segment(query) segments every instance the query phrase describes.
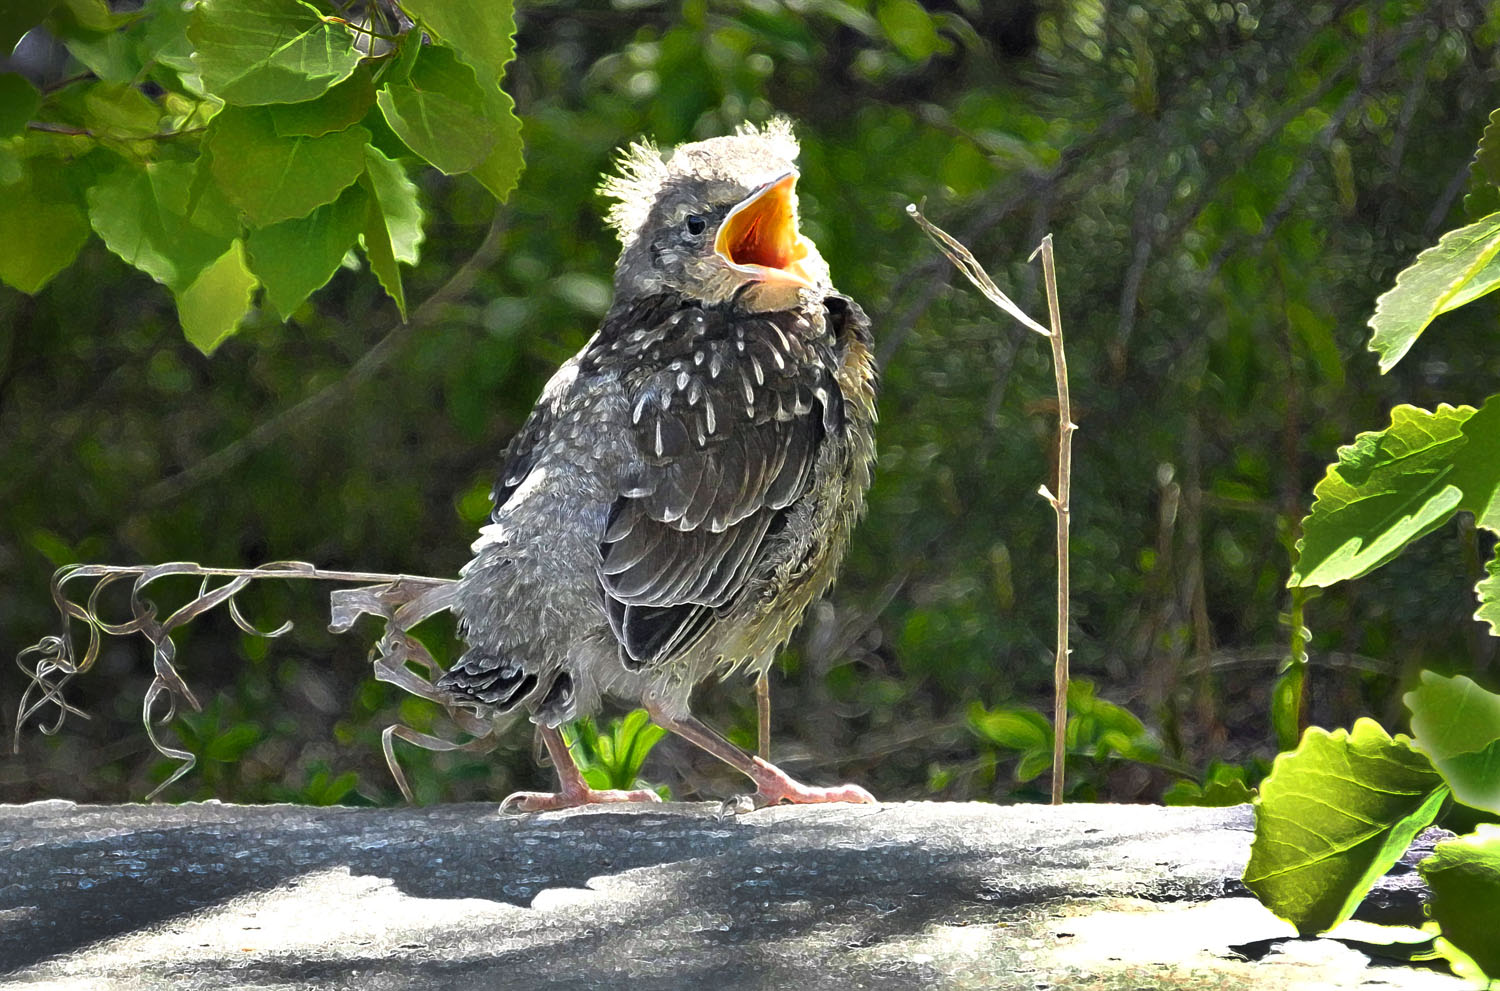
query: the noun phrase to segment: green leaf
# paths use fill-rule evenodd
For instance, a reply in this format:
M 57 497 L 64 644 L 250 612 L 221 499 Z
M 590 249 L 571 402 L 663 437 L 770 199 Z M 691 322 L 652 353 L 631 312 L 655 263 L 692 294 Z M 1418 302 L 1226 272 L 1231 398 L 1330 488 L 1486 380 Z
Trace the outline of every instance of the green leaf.
M 0 74 L 0 140 L 22 133 L 40 105 L 40 95 L 33 85 L 23 77 L 14 73 Z
M 361 120 L 375 103 L 375 92 L 370 72 L 361 67 L 348 78 L 316 99 L 300 103 L 272 105 L 268 107 L 276 133 L 282 137 L 318 137 L 328 133 L 341 130 Z
M 894 47 L 910 60 L 923 60 L 947 47 L 938 33 L 931 16 L 917 0 L 881 0 L 877 10 L 877 18 L 883 31 Z
M 521 123 L 514 113 L 515 105 L 510 95 L 497 87 L 490 87 L 485 94 L 485 113 L 495 130 L 496 140 L 490 154 L 470 172 L 498 201 L 504 202 L 517 185 L 524 166 Z
M 1441 405 L 1435 413 L 1404 405 L 1393 408 L 1391 425 L 1385 430 L 1360 434 L 1352 444 L 1338 449 L 1338 460 L 1314 489 L 1315 501 L 1303 524 L 1303 535 L 1298 544 L 1298 559 L 1288 584 L 1292 586 L 1324 586 L 1365 574 L 1396 556 L 1405 545 L 1447 521 L 1459 506 L 1464 494 L 1450 479 L 1466 441 L 1463 425 L 1476 412 L 1470 407 Z
M 1444 777 L 1459 802 L 1500 814 L 1500 696 L 1487 691 L 1465 676 L 1448 678 L 1431 671 L 1422 671 L 1420 686 L 1403 697 L 1410 713 L 1414 744 Z
M 300 102 L 314 99 L 351 74 L 361 60 L 347 28 L 321 20 L 312 6 L 293 0 L 205 0 L 197 5 L 188 35 L 195 46 L 195 61 L 207 89 L 230 104 L 251 105 Z
M 22 37 L 45 18 L 57 4 L 58 0 L 0 0 L 0 58 L 8 57 Z
M 1469 191 L 1464 200 L 1464 212 L 1470 219 L 1477 219 L 1500 210 L 1500 108 L 1492 112 L 1482 136 L 1470 167 Z
M 490 154 L 498 137 L 496 128 L 486 115 L 486 96 L 470 67 L 459 60 L 453 50 L 439 44 L 424 48 L 407 82 L 386 85 L 377 95 L 378 104 L 389 126 L 414 152 L 448 175 L 466 172 L 481 164 Z
M 70 185 L 61 162 L 52 159 L 39 158 L 26 160 L 21 181 L 0 189 L 0 232 L 26 232 L 26 237 L 0 236 L 0 280 L 26 293 L 35 294 L 73 260 L 89 236 L 89 223 L 77 193 Z
M 369 185 L 379 204 L 391 241 L 393 257 L 399 262 L 415 266 L 419 260 L 420 248 L 424 237 L 422 227 L 424 215 L 418 199 L 418 191 L 400 163 L 388 158 L 372 145 L 367 145 L 365 151 Z
M 410 16 L 420 21 L 423 27 L 454 48 L 461 58 L 476 70 L 481 85 L 498 85 L 506 65 L 513 59 L 515 26 L 512 3 L 507 0 L 404 0 L 402 6 Z
M 308 296 L 328 282 L 340 266 L 345 254 L 355 243 L 365 223 L 368 193 L 357 183 L 346 189 L 334 203 L 321 206 L 308 215 L 251 231 L 246 242 L 247 260 L 250 269 L 266 289 L 266 297 L 284 319 L 289 317 Z
M 1500 636 L 1500 547 L 1497 547 L 1486 566 L 1487 577 L 1481 580 L 1476 586 L 1479 607 L 1474 615 L 1474 619 L 1489 623 L 1491 635 Z
M 228 108 L 215 118 L 208 137 L 214 178 L 227 197 L 242 209 L 255 225 L 263 226 L 306 215 L 317 207 L 334 201 L 365 169 L 364 148 L 370 133 L 359 125 L 318 137 L 282 137 L 277 135 L 269 112 L 261 108 Z
M 1378 298 L 1375 312 L 1368 322 L 1373 331 L 1368 348 L 1380 355 L 1380 370 L 1385 373 L 1399 361 L 1434 318 L 1500 287 L 1500 211 L 1475 223 L 1443 235 L 1438 244 L 1422 252 L 1413 264 L 1398 275 L 1394 287 Z
M 90 223 L 108 248 L 124 260 L 174 290 L 186 289 L 207 266 L 223 256 L 230 239 L 204 231 L 190 222 L 186 215 L 194 167 L 188 163 L 162 162 L 140 168 L 126 165 L 103 177 L 88 193 Z
M 1395 863 L 1419 831 L 1431 823 L 1449 791 L 1425 757 L 1411 749 L 1405 737 L 1390 738 L 1374 720 L 1360 719 L 1351 732 L 1309 728 L 1296 750 L 1279 755 L 1256 800 L 1255 836 L 1243 880 L 1261 902 L 1304 934 L 1324 932 L 1348 918 L 1374 881 Z
M 1249 803 L 1253 800 L 1255 793 L 1247 784 L 1245 768 L 1237 765 L 1212 762 L 1201 786 L 1191 781 L 1179 781 L 1166 791 L 1163 804 L 1171 806 L 1225 807 Z
M 362 237 L 363 246 L 371 269 L 387 293 L 396 304 L 404 322 L 407 312 L 403 287 L 389 225 L 370 178 L 367 173 L 360 181 L 369 195 Z
M 206 355 L 210 355 L 229 336 L 235 332 L 250 308 L 256 280 L 245 264 L 243 244 L 236 239 L 224 255 L 205 269 L 191 285 L 176 294 L 178 314 L 186 339 Z
M 100 138 L 122 140 L 150 138 L 161 132 L 160 122 L 163 114 L 162 108 L 133 85 L 100 83 L 89 87 L 84 95 L 84 120 L 90 130 Z
M 262 733 L 258 725 L 246 722 L 237 724 L 213 738 L 204 749 L 203 757 L 208 760 L 223 762 L 232 762 L 237 760 L 260 740 Z
M 1500 898 L 1500 826 L 1482 823 L 1475 833 L 1437 844 L 1432 855 L 1417 866 L 1431 891 L 1428 912 L 1441 928 L 1440 952 L 1445 941 L 1463 954 L 1491 980 L 1500 980 Z
M 978 702 L 970 708 L 969 720 L 974 732 L 1000 748 L 1021 751 L 1043 748 L 1050 754 L 1052 731 L 1051 723 L 1040 713 L 1030 708 L 1014 708 L 986 710 Z

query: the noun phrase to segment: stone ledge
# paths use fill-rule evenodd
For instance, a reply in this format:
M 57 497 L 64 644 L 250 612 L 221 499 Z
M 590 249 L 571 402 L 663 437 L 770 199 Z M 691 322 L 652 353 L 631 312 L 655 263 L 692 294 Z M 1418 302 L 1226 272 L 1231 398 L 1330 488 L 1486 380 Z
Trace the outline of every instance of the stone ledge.
M 1251 963 L 1230 948 L 1290 936 L 1290 929 L 1249 898 L 1237 880 L 1250 848 L 1250 810 L 1087 805 L 1061 807 L 923 803 L 775 808 L 721 820 L 713 804 L 607 807 L 525 816 L 498 816 L 493 805 L 376 809 L 204 805 L 103 807 L 44 802 L 0 808 L 0 977 L 17 986 L 140 988 L 614 988 L 1076 988 L 1460 988 L 1461 982 L 1433 971 L 1381 965 L 1332 940 L 1288 941 Z M 1390 917 L 1420 919 L 1420 892 L 1409 870 L 1386 877 L 1372 902 Z

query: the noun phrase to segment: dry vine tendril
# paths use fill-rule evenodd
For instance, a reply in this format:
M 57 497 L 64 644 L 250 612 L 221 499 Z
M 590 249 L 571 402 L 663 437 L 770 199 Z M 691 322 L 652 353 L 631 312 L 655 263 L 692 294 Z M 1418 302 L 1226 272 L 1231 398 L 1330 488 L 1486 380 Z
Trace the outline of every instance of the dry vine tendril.
M 382 733 L 382 748 L 390 769 L 408 803 L 414 796 L 394 756 L 395 737 L 432 751 L 486 752 L 495 746 L 494 726 L 465 710 L 452 709 L 432 686 L 443 670 L 410 631 L 415 625 L 451 606 L 454 580 L 429 577 L 323 570 L 305 562 L 272 562 L 252 569 L 207 568 L 191 562 L 133 566 L 78 564 L 55 571 L 50 590 L 63 622 L 62 635 L 45 637 L 17 655 L 16 662 L 30 682 L 19 701 L 13 747 L 19 753 L 22 727 L 35 716 L 44 735 L 58 734 L 69 715 L 90 718 L 66 700 L 63 689 L 74 676 L 87 672 L 97 660 L 103 635 L 142 635 L 152 644 L 154 679 L 143 696 L 142 723 L 155 750 L 179 764 L 146 798 L 150 801 L 196 766 L 196 755 L 161 742 L 156 731 L 175 717 L 179 701 L 200 712 L 202 707 L 173 663 L 177 658 L 171 631 L 226 603 L 235 625 L 250 636 L 279 637 L 293 628 L 290 621 L 272 630 L 261 630 L 245 619 L 235 597 L 253 581 L 263 579 L 309 579 L 360 584 L 331 593 L 331 632 L 347 632 L 362 614 L 384 619 L 384 631 L 370 655 L 376 678 L 443 706 L 457 725 L 474 739 L 460 745 L 395 723 Z M 146 597 L 147 586 L 168 576 L 201 577 L 198 595 L 160 620 L 156 604 Z M 99 614 L 101 595 L 111 584 L 133 577 L 130 599 L 131 619 L 110 623 Z M 97 578 L 84 601 L 69 598 L 68 583 Z M 73 621 L 84 622 L 89 638 L 81 656 L 74 650 Z M 57 716 L 49 724 L 41 714 L 53 707 Z M 158 714 L 157 702 L 165 698 L 166 709 Z

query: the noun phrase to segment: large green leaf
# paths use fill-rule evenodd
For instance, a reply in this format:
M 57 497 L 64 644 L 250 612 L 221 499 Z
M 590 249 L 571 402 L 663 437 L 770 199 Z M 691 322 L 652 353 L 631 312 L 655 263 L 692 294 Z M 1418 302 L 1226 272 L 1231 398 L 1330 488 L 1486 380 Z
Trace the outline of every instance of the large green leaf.
M 378 105 L 391 129 L 415 152 L 446 174 L 469 172 L 488 157 L 498 137 L 496 124 L 487 117 L 486 95 L 475 76 L 473 69 L 459 60 L 453 50 L 441 45 L 424 47 L 406 82 L 385 85 L 377 96 Z
M 186 289 L 207 266 L 223 256 L 231 239 L 205 231 L 187 219 L 189 195 L 195 167 L 189 163 L 163 162 L 141 167 L 126 165 L 103 177 L 88 192 L 90 223 L 108 248 L 124 260 L 172 289 Z
M 1464 493 L 1451 481 L 1455 465 L 1467 443 L 1462 427 L 1476 412 L 1470 407 L 1441 405 L 1435 413 L 1404 405 L 1393 408 L 1391 425 L 1385 430 L 1360 434 L 1352 444 L 1338 449 L 1338 460 L 1314 489 L 1315 501 L 1304 523 L 1297 562 L 1288 584 L 1292 586 L 1324 586 L 1362 575 L 1393 558 L 1408 543 L 1442 524 L 1459 508 Z
M 1376 310 L 1368 323 L 1373 331 L 1368 347 L 1380 355 L 1380 370 L 1387 371 L 1399 361 L 1434 318 L 1500 287 L 1500 212 L 1491 214 L 1473 224 L 1444 234 L 1438 244 L 1422 252 L 1413 264 L 1398 275 L 1395 286 L 1377 299 Z
M 225 254 L 205 269 L 191 285 L 176 293 L 178 314 L 186 339 L 205 354 L 210 354 L 229 336 L 236 331 L 250 308 L 256 280 L 245 264 L 242 242 L 234 240 Z
M 365 169 L 364 149 L 370 134 L 364 127 L 354 126 L 318 137 L 283 137 L 277 134 L 270 113 L 262 108 L 228 108 L 215 118 L 208 139 L 214 178 L 227 197 L 242 209 L 255 225 L 263 226 L 306 215 L 317 207 L 334 201 Z
M 230 104 L 244 105 L 299 102 L 314 99 L 353 72 L 360 60 L 348 28 L 322 20 L 311 5 L 292 0 L 204 0 L 197 5 L 188 36 L 195 46 L 195 61 L 207 89 Z
M 498 85 L 506 65 L 513 58 L 515 28 L 512 3 L 507 0 L 404 0 L 402 7 L 413 17 L 421 21 L 422 27 L 453 47 L 462 59 L 475 68 L 481 85 Z
M 1441 928 L 1440 952 L 1445 941 L 1466 957 L 1490 980 L 1500 980 L 1500 826 L 1484 823 L 1472 834 L 1437 844 L 1432 855 L 1417 866 L 1431 891 L 1428 912 Z
M 1243 881 L 1271 911 L 1292 923 L 1303 934 L 1324 932 L 1348 918 L 1375 880 L 1395 863 L 1417 833 L 1431 823 L 1449 790 L 1424 756 L 1411 749 L 1405 737 L 1390 738 L 1374 720 L 1360 719 L 1351 732 L 1309 728 L 1296 750 L 1279 755 L 1257 798 L 1255 837 Z
M 1410 713 L 1414 745 L 1427 756 L 1447 781 L 1457 799 L 1465 804 L 1493 812 L 1500 812 L 1500 696 L 1489 692 L 1465 676 L 1447 677 L 1423 670 L 1419 687 L 1403 697 Z
M 20 182 L 0 187 L 0 230 L 8 233 L 0 238 L 0 280 L 26 293 L 36 293 L 74 259 L 89 235 L 89 224 L 78 194 L 72 187 L 60 162 L 49 159 L 32 159 L 24 163 Z M 8 232 L 26 232 L 24 237 L 12 235 Z
M 289 317 L 306 298 L 329 281 L 363 229 L 368 207 L 366 190 L 358 182 L 347 188 L 335 202 L 319 207 L 306 216 L 251 231 L 246 243 L 248 266 L 265 288 L 267 298 L 283 318 Z

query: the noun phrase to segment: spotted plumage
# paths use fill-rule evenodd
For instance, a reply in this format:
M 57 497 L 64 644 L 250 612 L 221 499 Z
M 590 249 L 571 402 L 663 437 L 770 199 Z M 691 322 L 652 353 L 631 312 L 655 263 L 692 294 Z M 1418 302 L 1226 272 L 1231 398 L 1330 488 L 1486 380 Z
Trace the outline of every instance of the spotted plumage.
M 796 231 L 791 130 L 778 124 L 680 148 L 667 163 L 640 145 L 606 189 L 623 200 L 611 215 L 624 240 L 612 307 L 592 340 L 551 379 L 532 414 L 508 448 L 494 494 L 495 508 L 460 582 L 456 608 L 468 649 L 438 684 L 456 702 L 486 712 L 528 711 L 559 758 L 555 726 L 596 711 L 605 697 L 645 706 L 655 719 L 751 775 L 761 801 L 866 800 L 862 789 L 810 789 L 733 747 L 691 716 L 688 700 L 696 683 L 744 667 L 762 673 L 812 603 L 831 583 L 863 505 L 872 467 L 875 381 L 869 322 L 856 304 L 832 289 L 817 249 Z M 537 808 L 599 800 L 644 800 L 642 793 L 593 792 L 567 763 L 559 794 L 521 795 L 521 807 Z

